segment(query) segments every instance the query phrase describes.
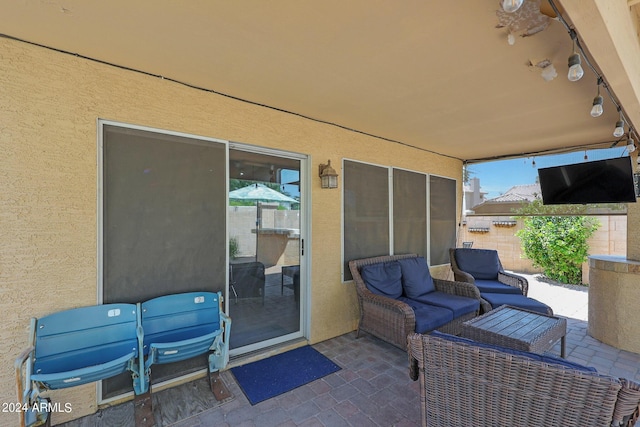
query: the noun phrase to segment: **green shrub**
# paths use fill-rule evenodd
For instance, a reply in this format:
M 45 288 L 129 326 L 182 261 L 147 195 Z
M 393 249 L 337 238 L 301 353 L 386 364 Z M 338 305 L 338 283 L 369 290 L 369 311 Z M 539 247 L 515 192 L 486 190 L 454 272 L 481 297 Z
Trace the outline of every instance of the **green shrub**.
M 229 256 L 231 260 L 236 259 L 239 253 L 239 244 L 237 238 L 233 237 L 232 236 L 229 240 Z
M 587 260 L 589 248 L 587 241 L 599 227 L 598 221 L 592 218 L 580 215 L 565 215 L 559 216 L 537 215 L 535 216 L 523 216 L 524 227 L 515 234 L 521 239 L 522 247 L 525 257 L 532 260 L 534 266 L 542 268 L 548 278 L 564 283 L 573 284 L 582 284 L 582 263 Z M 527 208 L 519 211 L 520 214 L 538 212 L 554 212 L 537 201 Z

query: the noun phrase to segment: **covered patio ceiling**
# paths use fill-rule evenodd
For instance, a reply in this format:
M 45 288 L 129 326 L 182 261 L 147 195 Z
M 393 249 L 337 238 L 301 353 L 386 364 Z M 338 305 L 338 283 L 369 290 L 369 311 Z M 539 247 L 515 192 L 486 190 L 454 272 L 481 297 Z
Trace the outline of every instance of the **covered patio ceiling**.
M 567 59 L 573 48 L 566 28 L 555 17 L 547 0 L 526 0 L 522 19 L 512 25 L 515 45 L 508 44 L 508 28 L 500 28 L 499 0 L 439 1 L 412 0 L 324 0 L 320 1 L 136 0 L 88 1 L 84 0 L 6 1 L 0 7 L 0 34 L 50 48 L 165 78 L 170 85 L 179 83 L 229 96 L 443 155 L 469 161 L 610 146 L 618 139 L 611 135 L 619 114 L 605 91 L 604 115 L 593 119 L 589 113 L 596 90 L 596 75 L 583 63 L 586 75 L 578 82 L 567 81 Z M 637 0 L 554 0 L 563 17 L 577 29 L 579 40 L 610 88 L 633 129 L 640 125 L 640 50 L 637 33 Z M 544 81 L 539 65 L 552 63 L 559 75 L 551 81 Z M 542 31 L 534 32 L 539 24 L 548 25 Z

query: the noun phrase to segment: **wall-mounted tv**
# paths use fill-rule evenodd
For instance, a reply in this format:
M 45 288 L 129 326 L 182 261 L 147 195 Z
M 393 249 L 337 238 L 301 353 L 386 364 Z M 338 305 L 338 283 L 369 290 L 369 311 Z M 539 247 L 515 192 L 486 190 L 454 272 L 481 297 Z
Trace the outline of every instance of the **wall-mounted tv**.
M 636 201 L 631 157 L 619 157 L 611 159 L 594 161 L 539 169 L 538 174 L 544 205 L 569 204 L 625 203 Z

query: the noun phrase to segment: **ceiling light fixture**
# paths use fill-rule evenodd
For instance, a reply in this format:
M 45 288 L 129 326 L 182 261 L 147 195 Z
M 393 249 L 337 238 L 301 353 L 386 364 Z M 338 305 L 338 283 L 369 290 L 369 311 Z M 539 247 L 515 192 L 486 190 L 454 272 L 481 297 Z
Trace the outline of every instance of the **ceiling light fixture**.
M 600 85 L 602 82 L 602 78 L 600 77 L 599 76 L 597 85 L 598 87 L 597 92 L 597 96 L 595 97 L 593 101 L 593 105 L 590 113 L 593 118 L 598 117 L 602 115 L 603 113 L 603 103 L 604 99 L 603 98 L 600 94 Z
M 573 44 L 573 52 L 570 56 L 568 60 L 569 71 L 568 72 L 568 79 L 571 81 L 577 81 L 581 79 L 584 74 L 584 71 L 581 65 L 581 61 L 580 54 L 576 52 L 575 46 L 576 44 L 577 33 L 571 28 L 570 34 Z
M 595 97 L 593 101 L 593 105 L 590 113 L 593 118 L 598 117 L 602 115 L 603 113 L 603 96 L 599 95 Z
M 635 143 L 633 139 L 631 138 L 628 139 L 627 149 L 628 153 L 633 153 L 636 149 Z
M 623 136 L 624 132 L 624 121 L 620 120 L 616 122 L 616 126 L 614 130 L 613 135 L 615 137 L 619 137 Z
M 615 128 L 613 132 L 613 136 L 618 138 L 623 136 L 624 134 L 624 119 L 623 121 L 621 110 L 619 106 L 618 109 L 619 113 L 620 111 L 620 118 L 616 123 Z
M 591 62 L 589 56 L 582 46 L 575 29 L 571 27 L 555 4 L 555 0 L 547 0 L 560 22 L 565 28 L 571 37 L 573 45 L 573 53 L 569 59 L 569 68 L 574 67 L 573 71 L 580 71 L 573 75 L 570 68 L 568 76 L 569 80 L 577 80 L 583 75 L 584 71 L 580 64 L 583 60 L 588 68 L 594 73 L 597 78 L 598 86 L 598 95 L 593 101 L 591 113 L 599 116 L 600 104 L 600 85 L 619 113 L 620 117 L 616 124 L 614 135 L 617 138 L 623 137 L 625 133 L 625 123 L 628 128 L 627 137 L 634 137 L 635 141 L 640 140 L 640 136 L 632 126 L 629 119 L 627 119 L 620 102 L 610 90 L 604 77 L 596 67 Z M 612 142 L 611 148 L 615 147 L 621 140 L 621 139 Z
M 502 0 L 501 5 L 502 3 L 502 9 L 507 13 L 513 13 L 517 11 L 522 5 L 524 2 L 524 0 Z

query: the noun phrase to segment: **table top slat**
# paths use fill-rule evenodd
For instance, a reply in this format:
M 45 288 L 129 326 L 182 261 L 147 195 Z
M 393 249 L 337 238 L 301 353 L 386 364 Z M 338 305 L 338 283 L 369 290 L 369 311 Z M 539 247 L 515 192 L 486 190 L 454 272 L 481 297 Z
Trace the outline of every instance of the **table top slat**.
M 467 321 L 462 326 L 461 336 L 488 343 L 523 350 L 540 352 L 551 348 L 554 342 L 566 336 L 566 319 L 508 306 L 502 306 L 483 315 Z
M 498 311 L 491 316 L 481 316 L 473 320 L 474 327 L 486 329 L 491 329 L 505 322 L 509 322 L 514 316 L 516 317 L 520 314 L 513 310 L 503 310 Z
M 520 339 L 524 339 L 524 338 L 537 335 L 538 332 L 546 329 L 550 326 L 550 323 L 555 323 L 549 321 L 552 319 L 544 318 L 539 316 L 531 317 L 533 316 L 528 316 L 522 319 L 522 321 L 518 323 L 519 328 L 511 328 L 503 331 L 500 333 L 507 334 L 515 338 Z

